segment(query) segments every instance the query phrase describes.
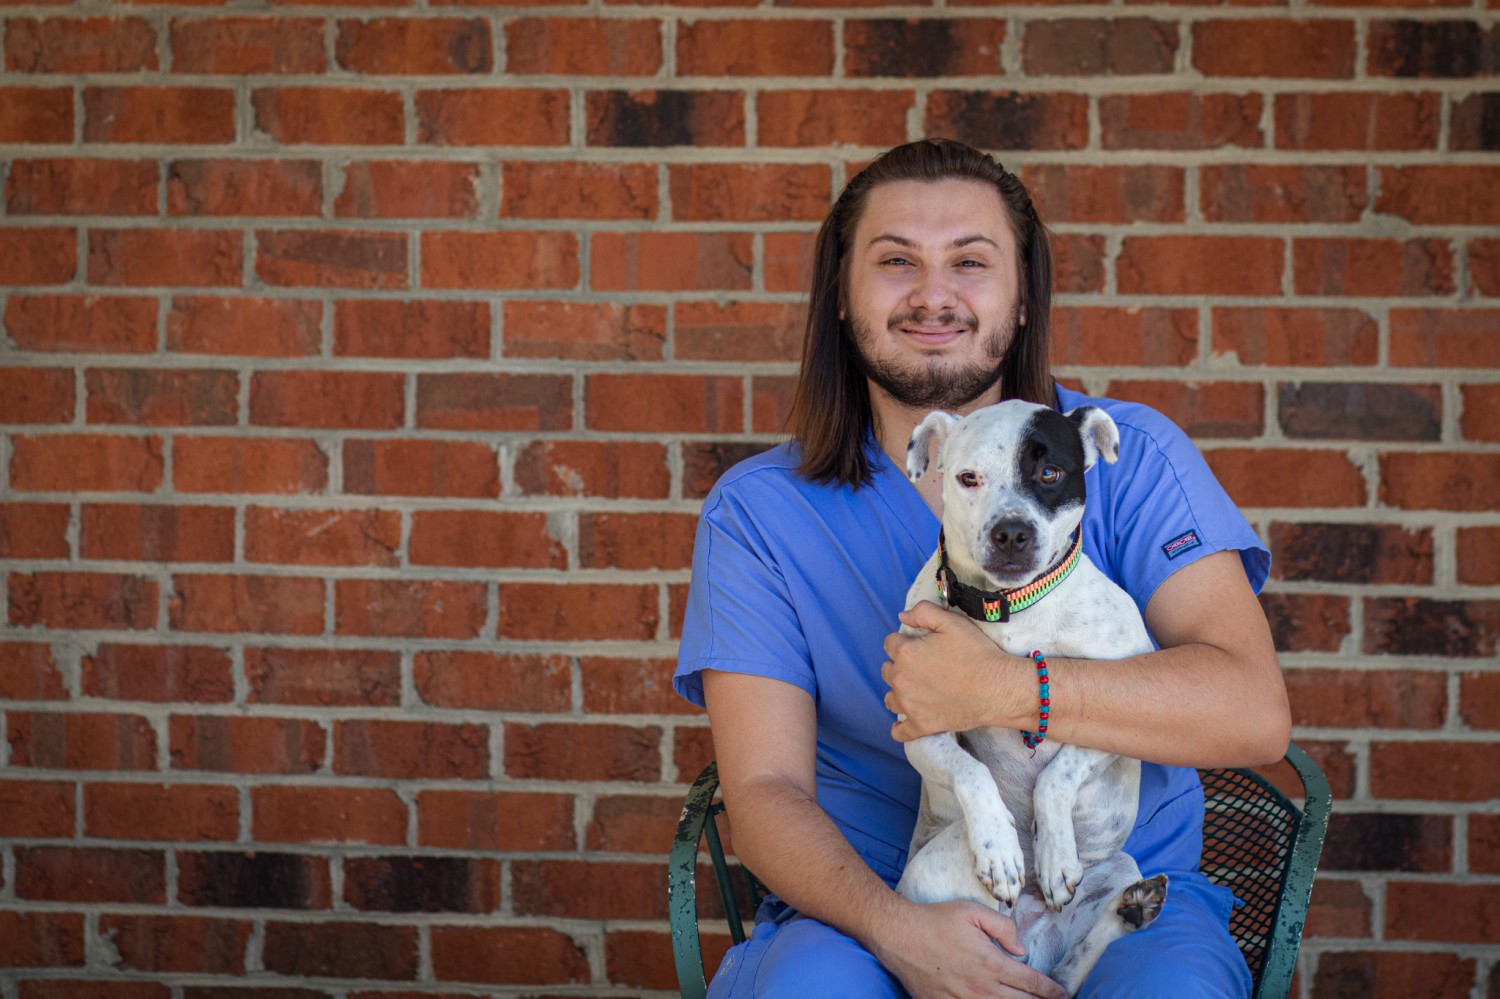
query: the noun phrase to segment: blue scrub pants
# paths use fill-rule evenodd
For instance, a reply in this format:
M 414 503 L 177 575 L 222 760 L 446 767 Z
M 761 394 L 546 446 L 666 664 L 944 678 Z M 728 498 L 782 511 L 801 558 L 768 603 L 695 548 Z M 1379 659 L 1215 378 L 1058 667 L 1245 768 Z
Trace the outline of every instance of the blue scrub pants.
M 1196 872 L 1169 871 L 1170 889 L 1162 913 L 1149 928 L 1117 940 L 1107 948 L 1080 992 L 1080 997 L 1146 999 L 1246 999 L 1251 993 L 1251 975 L 1227 928 L 1233 896 Z M 857 942 L 831 927 L 797 913 L 773 897 L 761 906 L 751 938 L 729 950 L 710 985 L 708 999 L 807 999 L 909 999 L 906 990 Z

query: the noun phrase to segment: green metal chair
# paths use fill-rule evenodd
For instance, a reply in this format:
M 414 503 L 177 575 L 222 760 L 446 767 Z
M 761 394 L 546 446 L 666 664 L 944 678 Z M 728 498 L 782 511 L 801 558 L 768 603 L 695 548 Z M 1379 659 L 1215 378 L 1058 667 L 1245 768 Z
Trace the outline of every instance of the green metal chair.
M 1199 870 L 1212 881 L 1231 889 L 1246 904 L 1233 910 L 1229 927 L 1253 975 L 1255 999 L 1277 999 L 1288 995 L 1331 806 L 1331 791 L 1321 768 L 1301 749 L 1292 743 L 1285 757 L 1302 783 L 1302 807 L 1256 772 L 1238 768 L 1199 770 L 1206 798 L 1204 846 Z M 716 763 L 710 761 L 688 792 L 670 855 L 668 879 L 670 921 L 678 980 L 682 999 L 702 999 L 707 990 L 698 925 L 697 877 L 700 842 L 705 842 L 731 938 L 736 944 L 745 938 L 741 912 L 750 912 L 765 892 L 748 870 L 741 868 L 744 884 L 737 893 L 717 826 L 724 805 L 717 799 L 718 779 Z

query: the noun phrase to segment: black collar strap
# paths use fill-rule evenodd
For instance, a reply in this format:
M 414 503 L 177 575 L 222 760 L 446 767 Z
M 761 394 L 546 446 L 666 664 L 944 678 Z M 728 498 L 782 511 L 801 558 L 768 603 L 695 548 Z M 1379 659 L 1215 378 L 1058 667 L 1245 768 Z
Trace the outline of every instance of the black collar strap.
M 991 622 L 1006 622 L 1014 614 L 1037 602 L 1062 582 L 1076 566 L 1081 556 L 1081 529 L 1076 532 L 1069 548 L 1060 561 L 1047 572 L 1023 587 L 1012 590 L 985 591 L 961 583 L 948 565 L 944 533 L 940 530 L 938 545 L 940 560 L 936 575 L 939 592 L 947 606 L 959 609 L 975 620 Z

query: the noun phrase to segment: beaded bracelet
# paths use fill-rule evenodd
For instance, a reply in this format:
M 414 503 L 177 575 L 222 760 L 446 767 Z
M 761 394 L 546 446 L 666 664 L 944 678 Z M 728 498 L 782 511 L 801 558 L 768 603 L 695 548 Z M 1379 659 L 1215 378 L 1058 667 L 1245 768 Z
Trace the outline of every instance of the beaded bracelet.
M 1040 650 L 1032 650 L 1031 657 L 1036 664 L 1039 687 L 1039 722 L 1036 734 L 1026 730 L 1021 731 L 1024 744 L 1029 748 L 1034 749 L 1042 743 L 1046 736 L 1050 714 L 1050 692 L 1047 665 L 1044 655 Z

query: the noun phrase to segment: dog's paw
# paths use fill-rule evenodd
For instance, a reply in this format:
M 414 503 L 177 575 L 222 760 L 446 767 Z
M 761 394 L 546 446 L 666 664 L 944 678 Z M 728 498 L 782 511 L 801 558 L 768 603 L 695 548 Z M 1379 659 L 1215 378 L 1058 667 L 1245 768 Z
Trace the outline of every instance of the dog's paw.
M 1142 929 L 1155 920 L 1160 913 L 1167 895 L 1168 879 L 1164 873 L 1126 887 L 1122 892 L 1120 904 L 1116 912 L 1131 930 Z
M 1060 911 L 1073 897 L 1083 875 L 1083 868 L 1075 845 L 1071 839 L 1053 835 L 1042 835 L 1035 840 L 1036 862 L 1038 885 L 1043 899 L 1050 910 L 1054 912 Z
M 971 844 L 976 863 L 976 875 L 987 892 L 1008 906 L 1014 906 L 1019 898 L 1025 879 L 1024 855 L 1013 822 L 986 829 L 984 835 Z

